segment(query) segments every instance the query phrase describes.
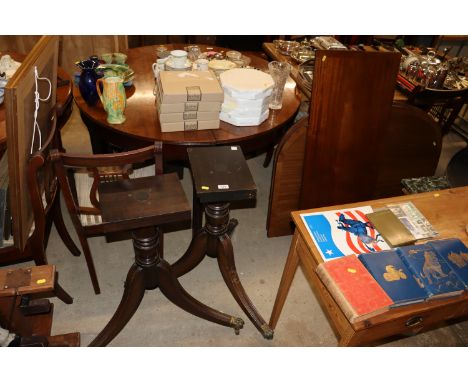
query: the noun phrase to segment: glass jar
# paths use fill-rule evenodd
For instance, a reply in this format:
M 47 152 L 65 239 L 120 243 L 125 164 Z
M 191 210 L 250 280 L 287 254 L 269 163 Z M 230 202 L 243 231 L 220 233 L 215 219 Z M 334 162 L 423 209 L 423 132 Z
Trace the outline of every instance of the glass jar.
M 432 78 L 429 79 L 428 84 L 427 86 L 431 88 L 438 89 L 442 89 L 443 87 L 449 71 L 448 66 L 447 64 L 442 64 L 440 65 L 439 65 Z
M 231 61 L 235 62 L 241 60 L 242 54 L 241 52 L 235 51 L 229 51 L 227 52 L 226 53 L 226 58 Z

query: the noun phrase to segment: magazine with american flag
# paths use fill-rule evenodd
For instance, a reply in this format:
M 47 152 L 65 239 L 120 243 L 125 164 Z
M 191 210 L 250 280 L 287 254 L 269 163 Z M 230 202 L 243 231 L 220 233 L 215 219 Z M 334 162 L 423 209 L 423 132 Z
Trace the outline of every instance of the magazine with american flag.
M 325 261 L 331 260 L 340 257 L 353 254 L 367 253 L 390 249 L 388 245 L 366 217 L 367 214 L 373 211 L 371 206 L 361 206 L 363 207 L 312 213 L 306 213 L 300 215 L 317 248 Z

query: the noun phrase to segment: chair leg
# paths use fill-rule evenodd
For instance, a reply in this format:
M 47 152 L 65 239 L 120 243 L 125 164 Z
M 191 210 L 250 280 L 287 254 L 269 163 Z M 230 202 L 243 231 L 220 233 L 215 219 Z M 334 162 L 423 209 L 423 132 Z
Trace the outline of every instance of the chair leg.
M 95 294 L 100 294 L 100 288 L 95 268 L 93 260 L 87 239 L 84 237 L 79 233 L 78 234 L 79 238 L 87 265 L 89 273 L 92 283 Z
M 57 297 L 65 303 L 68 304 L 72 304 L 73 302 L 73 298 L 62 288 L 60 284 L 56 281 L 54 287 L 54 292 Z
M 44 249 L 42 245 L 38 245 L 34 246 L 34 244 L 31 249 L 32 253 L 32 258 L 36 266 L 45 265 L 49 264 L 48 263 L 45 253 Z
M 267 151 L 266 154 L 265 161 L 264 159 L 263 167 L 266 168 L 268 167 L 273 157 L 274 152 L 275 148 L 276 147 L 272 145 Z
M 60 200 L 61 199 L 57 198 L 54 214 L 54 223 L 58 233 L 63 242 L 72 254 L 74 256 L 79 256 L 81 253 L 69 234 L 64 222 L 60 204 Z

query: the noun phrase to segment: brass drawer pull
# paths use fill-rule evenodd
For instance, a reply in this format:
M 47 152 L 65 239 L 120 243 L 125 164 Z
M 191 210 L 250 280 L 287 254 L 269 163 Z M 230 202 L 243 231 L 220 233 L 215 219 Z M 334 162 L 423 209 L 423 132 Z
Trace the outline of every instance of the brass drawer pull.
M 407 320 L 407 321 L 405 324 L 406 327 L 411 327 L 416 326 L 422 323 L 423 321 L 423 317 L 419 316 L 415 316 Z

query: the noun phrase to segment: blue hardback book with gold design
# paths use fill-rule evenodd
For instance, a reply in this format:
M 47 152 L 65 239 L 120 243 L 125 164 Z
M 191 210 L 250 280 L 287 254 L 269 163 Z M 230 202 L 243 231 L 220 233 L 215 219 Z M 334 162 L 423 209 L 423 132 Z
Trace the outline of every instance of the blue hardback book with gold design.
M 454 239 L 449 239 L 433 241 L 426 243 L 429 245 L 436 251 L 438 255 L 445 259 L 448 264 L 464 284 L 466 289 L 468 289 L 468 249 L 461 240 L 453 238 Z
M 434 248 L 426 244 L 407 246 L 397 248 L 397 251 L 403 261 L 412 272 L 423 284 L 430 298 L 440 298 L 454 296 L 462 293 L 465 288 L 464 284 L 459 278 L 443 257 L 438 255 Z
M 429 297 L 424 287 L 403 262 L 395 250 L 389 250 L 374 253 L 360 254 L 358 257 L 374 278 L 385 291 L 393 301 L 392 307 L 400 306 L 412 303 L 421 302 Z

